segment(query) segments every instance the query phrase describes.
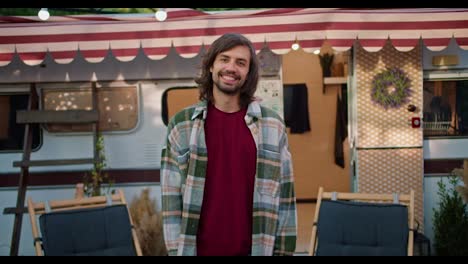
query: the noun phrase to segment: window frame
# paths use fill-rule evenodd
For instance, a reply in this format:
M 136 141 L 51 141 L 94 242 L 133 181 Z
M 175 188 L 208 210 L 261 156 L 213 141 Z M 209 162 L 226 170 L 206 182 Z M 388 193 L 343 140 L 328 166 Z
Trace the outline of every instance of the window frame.
M 199 88 L 196 86 L 173 86 L 175 87 L 170 87 L 164 90 L 164 91 L 161 96 L 161 118 L 163 123 L 167 128 L 170 118 L 168 115 L 169 114 L 169 110 L 167 102 L 168 95 L 169 91 L 174 90 L 183 90 L 194 89 L 198 90 Z
M 433 82 L 438 81 L 468 81 L 468 69 L 457 70 L 452 70 L 443 71 L 433 70 L 427 70 L 423 72 L 423 86 L 425 81 L 429 81 Z M 468 134 L 459 136 L 455 135 L 430 136 L 424 135 L 424 127 L 422 130 L 423 136 L 423 140 L 428 140 L 451 139 L 464 139 L 468 138 Z M 420 114 L 423 114 L 425 109 L 423 108 Z M 424 107 L 424 101 L 423 104 Z
M 124 130 L 108 130 L 106 131 L 100 130 L 100 133 L 105 135 L 114 134 L 112 135 L 125 134 L 130 134 L 137 130 L 141 126 L 142 115 L 141 82 L 129 83 L 123 81 L 115 81 L 113 82 L 96 82 L 96 89 L 107 88 L 130 88 L 134 87 L 136 90 L 136 112 L 137 114 L 135 126 L 130 129 Z M 44 110 L 44 90 L 51 90 L 55 89 L 59 90 L 70 89 L 92 89 L 93 82 L 75 82 L 71 83 L 49 83 L 39 84 L 39 109 Z M 88 135 L 93 134 L 93 130 L 87 131 L 50 131 L 46 128 L 45 124 L 41 124 L 42 129 L 53 135 L 61 136 L 84 135 Z
M 10 85 L 11 88 L 7 88 L 3 89 L 4 88 L 0 87 L 0 96 L 5 96 L 26 95 L 30 95 L 30 88 L 17 87 Z M 38 141 L 39 141 L 37 146 L 31 148 L 31 153 L 39 151 L 42 148 L 43 144 L 43 130 L 42 126 L 38 125 L 37 126 L 37 130 L 39 134 L 38 137 Z M 2 154 L 13 153 L 23 153 L 24 151 L 24 134 L 22 139 L 21 137 L 21 142 L 23 142 L 21 148 L 17 149 L 0 149 L 0 153 Z M 22 110 L 26 110 L 28 109 L 24 109 Z M 20 124 L 18 125 L 22 125 L 24 124 Z M 34 124 L 30 124 L 33 125 L 34 127 Z

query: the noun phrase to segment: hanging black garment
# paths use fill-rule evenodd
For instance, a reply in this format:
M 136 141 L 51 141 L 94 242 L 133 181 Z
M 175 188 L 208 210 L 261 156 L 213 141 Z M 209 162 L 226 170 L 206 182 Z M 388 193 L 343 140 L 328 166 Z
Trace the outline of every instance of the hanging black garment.
M 283 89 L 284 109 L 284 120 L 287 127 L 290 127 L 290 133 L 303 133 L 311 130 L 309 121 L 308 100 L 308 95 L 307 88 L 306 84 L 302 83 L 303 84 L 288 84 L 284 85 Z
M 347 130 L 347 102 L 346 85 L 342 85 L 342 90 L 343 98 L 340 97 L 339 92 L 337 95 L 337 100 L 336 104 L 337 106 L 336 115 L 335 138 L 335 147 L 334 145 L 335 153 L 335 164 L 343 168 L 345 167 L 344 160 L 344 156 L 343 143 L 347 136 L 348 135 Z

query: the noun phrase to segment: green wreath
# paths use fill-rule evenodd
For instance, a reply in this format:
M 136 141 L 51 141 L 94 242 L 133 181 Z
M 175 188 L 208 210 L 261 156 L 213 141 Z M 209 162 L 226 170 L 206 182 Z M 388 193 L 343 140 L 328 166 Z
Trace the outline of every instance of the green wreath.
M 375 75 L 372 81 L 371 98 L 373 102 L 385 108 L 386 110 L 390 108 L 399 108 L 403 105 L 407 103 L 412 92 L 410 88 L 410 80 L 404 71 L 396 67 L 392 68 L 388 68 L 382 72 Z

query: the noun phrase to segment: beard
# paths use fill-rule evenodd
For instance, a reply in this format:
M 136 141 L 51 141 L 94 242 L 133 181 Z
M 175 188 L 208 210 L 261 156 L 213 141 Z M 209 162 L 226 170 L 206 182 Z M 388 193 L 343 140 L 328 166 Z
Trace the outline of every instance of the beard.
M 239 81 L 235 86 L 224 84 L 221 79 L 222 78 L 222 74 L 220 73 L 219 72 L 218 77 L 216 80 L 213 80 L 214 85 L 218 88 L 218 90 L 227 95 L 234 95 L 239 94 L 245 81 Z M 240 77 L 236 77 L 236 78 L 240 80 Z
M 234 87 L 226 85 L 223 84 L 218 81 L 219 82 L 214 82 L 214 84 L 218 89 L 218 90 L 227 95 L 235 95 L 239 93 L 241 89 L 242 85 L 242 84 L 234 86 Z

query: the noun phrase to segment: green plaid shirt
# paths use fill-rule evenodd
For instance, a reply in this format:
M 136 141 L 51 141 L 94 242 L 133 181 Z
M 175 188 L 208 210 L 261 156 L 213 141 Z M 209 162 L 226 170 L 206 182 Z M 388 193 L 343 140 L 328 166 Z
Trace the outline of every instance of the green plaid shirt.
M 257 149 L 257 160 L 253 206 L 253 214 L 252 255 L 291 255 L 295 252 L 297 232 L 297 215 L 291 159 L 284 122 L 276 113 L 262 106 L 257 102 L 252 102 L 249 106 L 245 117 L 245 121 L 253 136 Z M 163 227 L 165 242 L 169 255 L 196 255 L 196 237 L 203 198 L 205 178 L 207 167 L 207 152 L 205 138 L 204 124 L 207 114 L 207 104 L 205 100 L 178 113 L 169 121 L 167 139 L 162 151 L 161 166 L 161 176 Z

